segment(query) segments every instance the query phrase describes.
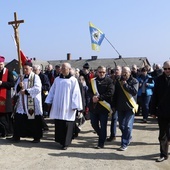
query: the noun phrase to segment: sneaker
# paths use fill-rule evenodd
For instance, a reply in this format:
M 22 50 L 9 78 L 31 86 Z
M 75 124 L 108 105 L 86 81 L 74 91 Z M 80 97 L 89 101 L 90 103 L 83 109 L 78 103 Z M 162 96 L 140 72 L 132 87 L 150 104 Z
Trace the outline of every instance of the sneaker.
M 127 150 L 127 146 L 123 146 L 125 147 L 121 146 L 118 150 L 120 151 L 124 151 Z
M 161 157 L 157 159 L 156 162 L 164 162 L 162 161 L 166 160 L 168 159 L 166 157 Z

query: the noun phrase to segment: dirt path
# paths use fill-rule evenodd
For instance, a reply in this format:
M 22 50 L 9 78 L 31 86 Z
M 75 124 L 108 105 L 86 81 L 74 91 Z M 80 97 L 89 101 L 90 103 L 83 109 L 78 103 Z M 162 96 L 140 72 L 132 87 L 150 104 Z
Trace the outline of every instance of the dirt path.
M 156 163 L 155 160 L 159 155 L 158 130 L 157 123 L 153 120 L 151 118 L 148 124 L 142 124 L 138 122 L 141 117 L 136 117 L 134 126 L 133 135 L 133 140 L 131 144 L 126 151 L 120 151 L 116 150 L 120 147 L 120 132 L 118 128 L 117 140 L 113 142 L 107 142 L 104 149 L 95 149 L 97 142 L 97 137 L 92 129 L 89 121 L 87 121 L 82 130 L 78 138 L 74 139 L 71 146 L 66 150 L 60 150 L 60 145 L 54 142 L 54 128 L 52 120 L 46 120 L 51 130 L 47 133 L 44 133 L 44 136 L 41 142 L 42 143 L 34 144 L 30 142 L 33 139 L 26 138 L 22 138 L 22 141 L 19 143 L 13 144 L 9 142 L 5 139 L 0 139 L 0 166 L 2 170 L 74 170 L 72 169 L 79 170 L 170 170 L 170 159 L 161 163 Z M 109 131 L 110 120 L 108 123 L 108 135 Z

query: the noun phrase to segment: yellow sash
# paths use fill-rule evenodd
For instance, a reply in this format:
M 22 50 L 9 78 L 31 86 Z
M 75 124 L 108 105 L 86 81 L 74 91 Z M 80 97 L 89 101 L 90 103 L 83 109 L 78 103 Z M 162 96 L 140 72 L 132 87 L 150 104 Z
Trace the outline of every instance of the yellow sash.
M 99 91 L 98 93 L 96 82 L 94 77 L 93 79 L 92 77 L 91 82 L 93 93 L 99 95 Z M 104 107 L 110 112 L 111 111 L 111 107 L 109 103 L 103 100 L 104 101 L 99 101 L 100 104 Z
M 131 94 L 126 91 L 123 87 L 122 83 L 119 81 L 121 87 L 128 100 L 132 106 L 133 108 L 133 112 L 136 113 L 137 113 L 138 109 L 138 105 Z

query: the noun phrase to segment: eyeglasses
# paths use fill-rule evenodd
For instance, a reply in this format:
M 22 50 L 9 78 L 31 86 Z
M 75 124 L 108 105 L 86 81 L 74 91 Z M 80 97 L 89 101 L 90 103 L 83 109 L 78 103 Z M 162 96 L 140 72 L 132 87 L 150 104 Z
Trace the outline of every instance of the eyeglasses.
M 98 73 L 103 74 L 101 73 L 105 74 L 106 72 L 99 71 L 101 72 Z
M 170 68 L 162 68 L 165 70 L 170 70 Z

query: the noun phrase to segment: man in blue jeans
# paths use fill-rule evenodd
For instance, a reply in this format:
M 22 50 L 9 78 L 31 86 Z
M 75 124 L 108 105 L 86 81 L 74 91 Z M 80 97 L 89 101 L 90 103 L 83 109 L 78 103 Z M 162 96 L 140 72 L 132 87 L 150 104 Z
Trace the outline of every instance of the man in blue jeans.
M 107 126 L 108 114 L 111 110 L 111 105 L 110 107 L 112 97 L 114 92 L 114 86 L 112 80 L 108 77 L 106 75 L 106 68 L 103 66 L 99 66 L 97 70 L 97 75 L 99 75 L 95 78 L 91 79 L 90 85 L 88 91 L 88 93 L 90 97 L 89 109 L 90 113 L 91 124 L 93 128 L 96 132 L 99 138 L 98 140 L 98 144 L 96 148 L 99 149 L 103 148 L 106 139 L 107 133 Z
M 116 131 L 117 127 L 117 123 L 118 117 L 117 111 L 114 113 L 112 113 L 111 118 L 110 132 L 110 136 L 107 138 L 107 142 L 115 141 L 116 139 L 116 133 L 117 129 Z
M 134 113 L 136 113 L 138 109 L 138 106 L 136 102 L 137 100 L 137 95 L 139 83 L 138 83 L 137 79 L 136 79 L 131 76 L 131 71 L 129 67 L 123 67 L 122 72 L 121 78 L 120 80 L 116 82 L 115 88 L 115 92 L 113 98 L 113 106 L 114 110 L 118 111 L 118 117 L 119 127 L 122 133 L 121 140 L 121 147 L 118 149 L 121 151 L 125 151 L 130 143 L 132 138 L 132 132 L 134 120 Z

